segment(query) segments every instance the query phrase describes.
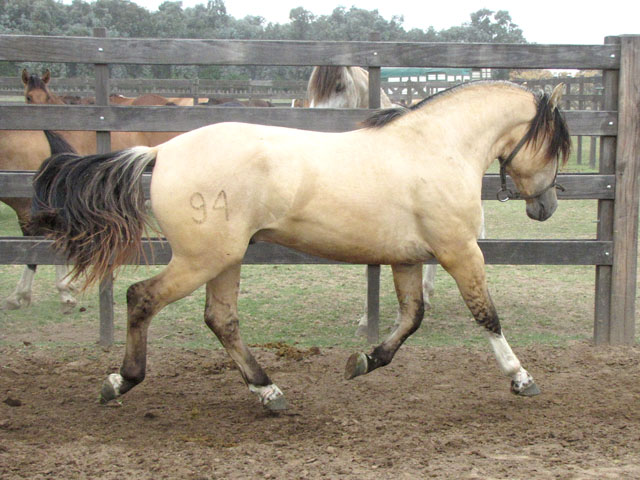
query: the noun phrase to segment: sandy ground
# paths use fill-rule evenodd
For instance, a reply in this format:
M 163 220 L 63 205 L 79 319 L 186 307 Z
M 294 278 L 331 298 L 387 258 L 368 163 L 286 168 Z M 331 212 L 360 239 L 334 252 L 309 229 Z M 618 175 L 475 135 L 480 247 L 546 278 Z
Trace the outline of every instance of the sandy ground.
M 258 358 L 287 396 L 291 409 L 283 414 L 268 414 L 247 390 L 225 352 L 161 348 L 150 351 L 147 379 L 117 402 L 106 406 L 98 404 L 98 388 L 106 375 L 118 369 L 123 353 L 120 346 L 107 351 L 88 347 L 57 349 L 31 346 L 0 348 L 0 479 L 175 479 L 289 478 L 392 479 L 441 478 L 478 479 L 599 479 L 640 478 L 640 348 L 599 348 L 582 342 L 563 347 L 529 347 L 516 349 L 522 361 L 536 379 L 543 393 L 535 398 L 518 398 L 509 393 L 509 381 L 501 376 L 489 349 L 403 347 L 391 365 L 348 382 L 341 375 L 349 352 L 338 349 L 286 350 L 254 348 Z

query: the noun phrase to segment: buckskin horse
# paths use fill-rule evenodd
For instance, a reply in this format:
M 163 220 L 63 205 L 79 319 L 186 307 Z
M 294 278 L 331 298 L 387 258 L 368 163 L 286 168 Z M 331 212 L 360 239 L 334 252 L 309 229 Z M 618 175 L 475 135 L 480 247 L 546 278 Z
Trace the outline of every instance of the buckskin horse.
M 102 385 L 101 398 L 105 403 L 122 395 L 145 379 L 148 327 L 155 313 L 206 283 L 205 321 L 233 359 L 249 389 L 269 411 L 288 408 L 285 396 L 254 358 L 240 336 L 237 304 L 242 260 L 250 242 L 272 242 L 325 258 L 355 263 L 391 265 L 401 316 L 399 327 L 369 353 L 355 352 L 347 361 L 345 378 L 351 379 L 389 364 L 402 344 L 419 326 L 423 318 L 422 263 L 434 257 L 456 281 L 459 291 L 478 324 L 486 331 L 501 371 L 511 379 L 511 392 L 520 395 L 536 395 L 540 390 L 507 343 L 487 285 L 483 255 L 476 240 L 482 217 L 481 192 L 483 174 L 495 159 L 499 159 L 503 180 L 509 173 L 518 191 L 500 190 L 501 198 L 518 196 L 526 201 L 526 215 L 540 222 L 550 217 L 557 207 L 556 180 L 560 163 L 566 162 L 570 149 L 569 131 L 557 106 L 561 90 L 557 87 L 551 96 L 537 95 L 519 85 L 503 82 L 478 82 L 452 88 L 413 107 L 383 110 L 370 117 L 361 129 L 343 133 L 324 133 L 241 123 L 221 123 L 190 131 L 156 147 L 139 147 L 103 155 L 83 156 L 63 154 L 47 159 L 36 176 L 33 223 L 48 230 L 49 237 L 74 265 L 74 275 L 83 275 L 88 285 L 139 254 L 147 215 L 141 179 L 144 168 L 154 165 L 150 190 L 153 216 L 172 247 L 172 258 L 164 270 L 152 278 L 131 285 L 127 292 L 127 324 L 126 353 L 119 373 L 111 373 Z

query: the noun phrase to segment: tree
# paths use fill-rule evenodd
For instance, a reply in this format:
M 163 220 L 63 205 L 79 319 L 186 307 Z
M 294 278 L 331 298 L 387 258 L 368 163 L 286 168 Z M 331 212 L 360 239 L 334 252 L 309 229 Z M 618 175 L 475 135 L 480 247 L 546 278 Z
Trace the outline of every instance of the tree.
M 486 9 L 481 9 L 476 12 L 471 14 L 471 22 L 444 30 L 440 34 L 440 41 L 457 42 L 500 43 L 527 43 L 522 31 L 512 20 L 508 12 L 503 10 L 496 12 Z
M 290 38 L 294 40 L 304 40 L 311 39 L 312 35 L 312 24 L 316 18 L 313 14 L 302 7 L 298 7 L 291 10 L 289 15 L 291 28 Z

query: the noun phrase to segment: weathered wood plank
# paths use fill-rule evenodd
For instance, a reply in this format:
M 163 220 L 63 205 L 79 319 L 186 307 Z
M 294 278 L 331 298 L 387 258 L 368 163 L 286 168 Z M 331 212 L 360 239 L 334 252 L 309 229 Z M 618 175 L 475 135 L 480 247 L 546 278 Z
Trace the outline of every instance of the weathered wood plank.
M 589 240 L 505 240 L 491 239 L 478 242 L 485 256 L 486 264 L 527 265 L 610 265 L 612 261 L 612 242 Z M 50 249 L 51 242 L 40 237 L 3 237 L 0 242 L 0 264 L 61 264 L 65 261 Z M 277 245 L 268 243 L 258 243 L 250 245 L 244 259 L 244 264 L 340 264 L 340 262 L 319 258 Z M 162 265 L 168 263 L 172 253 L 167 242 L 156 238 L 144 243 L 145 256 L 141 264 Z
M 565 192 L 558 191 L 558 198 L 563 199 L 613 199 L 615 192 L 615 178 L 613 174 L 608 175 L 586 174 L 560 174 L 557 181 L 565 187 Z M 33 193 L 32 183 L 33 179 L 33 172 L 0 171 L 0 190 L 4 196 L 25 197 L 31 197 Z M 488 174 L 483 179 L 482 198 L 486 200 L 496 200 L 496 194 L 500 187 L 499 174 Z M 150 174 L 144 174 L 143 180 L 147 193 L 150 185 Z M 508 187 L 514 188 L 512 181 L 508 178 Z
M 296 66 L 319 65 L 340 65 L 420 67 L 549 68 L 619 69 L 620 48 L 615 45 L 566 45 L 437 43 L 277 41 L 127 38 L 104 38 L 10 35 L 1 35 L 0 40 L 0 60 L 83 63 L 191 65 L 217 64 L 222 65 L 287 65 Z
M 352 130 L 358 127 L 358 123 L 367 118 L 371 113 L 364 109 L 309 109 L 276 107 L 272 108 L 212 107 L 203 106 L 191 107 L 158 106 L 144 107 L 108 106 L 109 107 L 71 105 L 67 106 L 51 105 L 1 105 L 0 110 L 0 129 L 32 130 L 37 129 L 75 130 L 146 131 L 186 131 L 210 124 L 226 121 L 233 121 L 281 126 L 328 132 L 336 132 Z M 617 112 L 607 111 L 567 111 L 565 114 L 571 135 L 616 135 L 618 128 Z
M 328 132 L 348 131 L 357 128 L 357 124 L 371 114 L 366 110 L 298 109 L 287 108 L 223 107 L 209 107 L 205 106 L 187 107 L 164 106 L 160 107 L 135 107 L 113 106 L 107 107 L 91 106 L 7 105 L 0 107 L 0 129 L 34 129 L 135 131 L 187 131 L 207 125 L 227 121 L 233 121 L 289 127 Z
M 638 227 L 640 156 L 640 92 L 637 81 L 640 76 L 640 36 L 621 36 L 622 53 L 619 89 L 619 117 L 620 129 L 617 143 L 616 162 L 616 191 L 613 224 L 614 259 L 612 275 L 612 288 L 610 344 L 633 344 L 635 340 L 635 311 Z

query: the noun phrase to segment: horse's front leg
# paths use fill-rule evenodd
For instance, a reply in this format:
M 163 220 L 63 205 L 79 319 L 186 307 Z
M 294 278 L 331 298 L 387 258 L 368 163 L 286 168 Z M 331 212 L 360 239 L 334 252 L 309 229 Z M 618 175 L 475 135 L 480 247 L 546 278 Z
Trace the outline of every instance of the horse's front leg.
M 207 283 L 206 292 L 205 322 L 218 338 L 236 364 L 250 391 L 257 395 L 263 406 L 272 411 L 286 410 L 288 406 L 283 393 L 270 379 L 254 358 L 240 336 L 237 306 L 241 264 L 237 264 L 230 267 L 215 278 Z
M 399 301 L 400 321 L 399 325 L 383 343 L 373 349 L 370 354 L 356 353 L 349 358 L 345 372 L 345 378 L 350 379 L 363 374 L 390 363 L 396 352 L 402 344 L 420 325 L 424 315 L 424 306 L 422 292 L 422 264 L 415 265 L 393 265 L 392 268 L 396 293 Z
M 485 329 L 500 368 L 505 375 L 511 378 L 511 389 L 513 393 L 525 396 L 531 396 L 540 393 L 532 377 L 522 366 L 503 335 L 498 315 L 489 294 L 486 279 L 483 254 L 475 241 L 468 245 L 455 250 L 456 254 L 450 258 L 440 259 L 442 265 L 455 279 L 462 296 L 477 323 Z

